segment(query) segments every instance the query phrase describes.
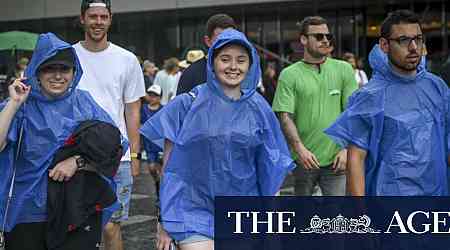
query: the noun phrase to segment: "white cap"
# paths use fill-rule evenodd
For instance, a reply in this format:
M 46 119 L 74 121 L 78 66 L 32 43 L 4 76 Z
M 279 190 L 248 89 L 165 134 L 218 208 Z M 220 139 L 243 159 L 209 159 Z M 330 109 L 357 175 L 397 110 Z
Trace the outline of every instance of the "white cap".
M 151 86 L 147 89 L 148 94 L 149 93 L 153 93 L 159 96 L 161 96 L 162 92 L 162 90 L 160 86 L 158 85 L 153 85 Z

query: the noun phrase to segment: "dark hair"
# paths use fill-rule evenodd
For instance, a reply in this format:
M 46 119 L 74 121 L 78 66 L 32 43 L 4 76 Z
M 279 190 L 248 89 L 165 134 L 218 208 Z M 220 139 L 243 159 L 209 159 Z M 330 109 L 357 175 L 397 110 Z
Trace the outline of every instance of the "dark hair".
M 237 29 L 237 25 L 235 23 L 233 18 L 226 14 L 218 14 L 211 16 L 208 20 L 206 24 L 206 35 L 211 38 L 213 34 L 215 29 L 218 28 L 224 29 L 231 28 Z
M 95 3 L 104 3 L 110 14 L 111 14 L 111 1 L 109 0 L 82 0 L 81 7 L 81 14 L 84 15 L 86 11 L 86 10 L 90 8 L 90 4 Z
M 298 24 L 299 30 L 300 35 L 305 35 L 308 33 L 309 27 L 309 26 L 313 25 L 320 25 L 324 24 L 328 25 L 328 24 L 327 20 L 322 17 L 318 16 L 309 16 L 305 18 Z
M 417 14 L 409 10 L 403 9 L 401 10 L 397 10 L 389 13 L 388 15 L 381 25 L 380 33 L 381 37 L 386 38 L 390 37 L 392 28 L 393 25 L 404 24 L 413 24 L 417 23 L 420 27 L 421 31 L 422 29 L 420 19 Z
M 347 61 L 352 58 L 355 59 L 356 62 L 356 58 L 354 54 L 350 52 L 345 52 L 343 55 L 342 59 L 346 61 Z
M 213 59 L 215 59 L 222 50 L 232 45 L 237 45 L 243 47 L 247 53 L 249 58 L 249 67 L 251 66 L 253 62 L 252 53 L 251 49 L 244 45 L 240 43 L 236 42 L 231 42 L 221 47 L 214 50 L 213 53 Z

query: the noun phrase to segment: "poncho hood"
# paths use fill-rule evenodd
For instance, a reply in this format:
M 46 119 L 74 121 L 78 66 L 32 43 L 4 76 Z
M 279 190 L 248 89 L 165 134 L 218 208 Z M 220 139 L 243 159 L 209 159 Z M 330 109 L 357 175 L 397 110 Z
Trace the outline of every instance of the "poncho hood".
M 81 78 L 82 74 L 82 69 L 74 48 L 69 44 L 59 39 L 55 34 L 51 33 L 40 34 L 34 52 L 29 64 L 26 69 L 24 76 L 28 79 L 25 82 L 26 84 L 32 86 L 31 90 L 30 97 L 42 101 L 54 101 L 66 98 L 71 95 L 76 88 Z M 68 49 L 72 52 L 74 60 L 74 76 L 72 81 L 66 93 L 56 98 L 50 99 L 43 95 L 38 78 L 38 70 L 40 65 L 50 58 L 54 56 L 59 52 Z
M 387 54 L 382 51 L 378 44 L 376 44 L 371 51 L 369 55 L 369 62 L 371 67 L 373 71 L 373 78 L 379 78 L 387 80 L 405 82 L 405 83 L 409 82 L 413 82 L 417 79 L 424 78 L 426 71 L 426 62 L 425 57 L 422 57 L 420 62 L 417 67 L 417 73 L 415 77 L 410 77 L 402 76 L 394 71 L 391 64 L 389 62 Z
M 219 81 L 218 80 L 214 71 L 214 51 L 223 47 L 227 45 L 234 44 L 242 45 L 250 53 L 251 63 L 250 67 L 247 73 L 246 77 L 241 84 L 241 88 L 242 94 L 241 98 L 236 101 L 244 101 L 255 93 L 258 82 L 261 76 L 259 57 L 255 49 L 248 40 L 243 33 L 233 29 L 226 29 L 221 33 L 210 48 L 208 53 L 207 76 L 207 85 L 211 87 L 217 95 L 226 100 L 232 101 L 232 99 L 225 95 Z

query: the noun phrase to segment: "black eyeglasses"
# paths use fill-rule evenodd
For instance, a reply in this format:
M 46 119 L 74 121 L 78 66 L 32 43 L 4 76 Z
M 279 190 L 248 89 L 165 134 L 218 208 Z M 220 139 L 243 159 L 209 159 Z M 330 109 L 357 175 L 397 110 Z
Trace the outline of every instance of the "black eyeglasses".
M 325 37 L 326 37 L 328 41 L 334 40 L 333 39 L 333 35 L 328 33 L 311 33 L 309 34 L 305 34 L 308 36 L 312 36 L 318 41 L 323 41 Z
M 412 41 L 414 41 L 417 47 L 422 47 L 424 43 L 425 40 L 423 35 L 416 35 L 418 36 L 411 37 L 405 36 L 401 36 L 397 38 L 387 38 L 387 40 L 392 41 L 390 40 L 395 41 L 401 46 L 404 47 L 410 47 L 412 43 Z

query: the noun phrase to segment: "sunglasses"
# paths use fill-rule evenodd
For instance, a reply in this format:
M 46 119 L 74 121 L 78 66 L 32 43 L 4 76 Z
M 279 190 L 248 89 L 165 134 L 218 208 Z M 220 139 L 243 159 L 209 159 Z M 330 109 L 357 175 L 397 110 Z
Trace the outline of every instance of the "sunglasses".
M 328 41 L 334 40 L 333 39 L 333 35 L 328 33 L 311 33 L 309 34 L 305 34 L 308 36 L 312 36 L 318 41 L 323 41 L 325 37 L 326 37 Z

